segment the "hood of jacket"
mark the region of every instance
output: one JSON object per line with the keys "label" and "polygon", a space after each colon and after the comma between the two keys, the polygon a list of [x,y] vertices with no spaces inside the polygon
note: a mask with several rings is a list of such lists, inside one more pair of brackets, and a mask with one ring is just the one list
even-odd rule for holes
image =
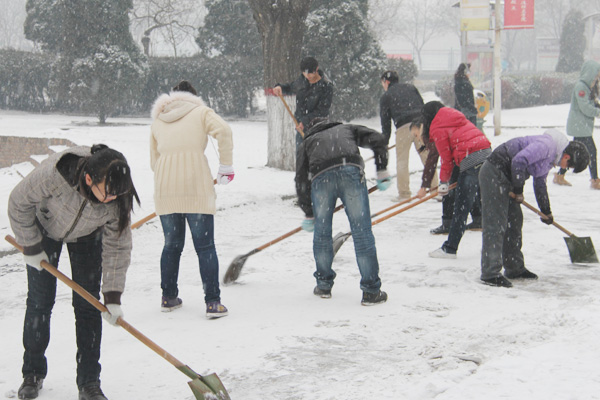
{"label": "hood of jacket", "polygon": [[549,129],[544,132],[545,135],[549,135],[553,141],[556,145],[557,153],[556,157],[553,163],[554,165],[558,165],[562,157],[564,151],[569,144],[569,140],[565,134],[556,129]]}
{"label": "hood of jacket", "polygon": [[206,106],[202,99],[188,92],[175,91],[168,94],[163,94],[157,98],[152,108],[151,115],[152,119],[159,119],[164,122],[169,123],[174,122],[182,118],[199,106]]}
{"label": "hood of jacket", "polygon": [[579,79],[584,82],[590,87],[592,86],[594,81],[600,72],[600,63],[592,60],[588,60],[583,63]]}

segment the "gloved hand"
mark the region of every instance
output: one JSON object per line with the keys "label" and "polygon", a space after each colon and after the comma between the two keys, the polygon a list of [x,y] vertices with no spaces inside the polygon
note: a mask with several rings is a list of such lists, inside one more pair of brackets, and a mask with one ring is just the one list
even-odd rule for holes
{"label": "gloved hand", "polygon": [[41,266],[41,262],[44,261],[48,262],[49,258],[44,250],[41,253],[33,255],[24,255],[23,257],[26,264],[32,267],[41,272],[43,269]]}
{"label": "gloved hand", "polygon": [[524,197],[522,193],[520,194],[516,194],[511,192],[509,195],[513,198],[514,201],[520,204],[522,204],[524,200]]}
{"label": "gloved hand", "polygon": [[103,318],[113,326],[117,326],[117,320],[119,317],[123,317],[123,312],[121,308],[121,305],[117,304],[107,304],[105,305],[108,310],[108,312],[103,312],[101,313]]}
{"label": "gloved hand", "polygon": [[445,183],[440,183],[437,190],[438,191],[438,195],[445,196],[449,193],[449,187],[448,183],[447,183],[443,182]]}
{"label": "gloved hand", "polygon": [[313,232],[314,230],[314,218],[305,218],[302,222],[302,229],[307,232]]}
{"label": "gloved hand", "polygon": [[377,172],[377,187],[380,191],[384,191],[388,189],[391,184],[391,179],[389,173],[385,170],[381,170]]}
{"label": "gloved hand", "polygon": [[540,218],[542,222],[548,225],[551,225],[553,222],[553,217],[551,213],[547,214],[544,214],[549,218],[544,218],[542,217]]}
{"label": "gloved hand", "polygon": [[233,166],[229,165],[220,165],[219,168],[217,176],[217,183],[221,185],[225,185],[232,181],[234,178],[234,171]]}

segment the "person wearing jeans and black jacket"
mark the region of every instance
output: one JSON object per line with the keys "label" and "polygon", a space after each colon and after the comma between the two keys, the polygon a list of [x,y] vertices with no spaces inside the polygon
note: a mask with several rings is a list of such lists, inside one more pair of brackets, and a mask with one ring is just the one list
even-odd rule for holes
{"label": "person wearing jeans and black jacket", "polygon": [[363,292],[362,305],[373,305],[385,302],[388,294],[380,290],[381,284],[375,241],[371,228],[370,208],[363,162],[358,146],[372,149],[375,155],[375,162],[377,173],[377,184],[380,190],[386,190],[390,183],[390,179],[387,169],[388,155],[385,138],[378,132],[360,125],[343,124],[318,118],[312,121],[298,152],[295,181],[299,207],[304,211],[306,218],[303,223],[303,228],[308,231],[314,231],[313,249],[316,266],[315,276],[317,284],[312,293],[323,298],[330,298],[336,274],[332,268],[333,257],[332,222],[334,208],[338,197],[342,202],[349,220],[355,248],[357,262],[361,275],[360,287]]}
{"label": "person wearing jeans and black jacket", "polygon": [[[23,246],[28,280],[27,304],[23,335],[24,352],[22,372],[24,380],[18,392],[19,399],[32,399],[37,397],[48,370],[45,354],[50,338],[50,318],[56,295],[56,278],[40,266],[45,261],[58,268],[63,242],[68,250],[73,280],[96,298],[100,298],[101,283],[107,312],[102,312],[102,316],[114,326],[123,314],[120,304],[132,248],[130,217],[134,198],[139,201],[131,176],[131,170],[122,154],[104,145],[95,145],[91,147],[75,147],[51,156],[22,180],[10,193],[8,215],[17,243]],[[79,400],[107,400],[100,388],[100,347],[102,333],[101,313],[79,295],[73,294],[77,347],[77,383],[79,390]]]}

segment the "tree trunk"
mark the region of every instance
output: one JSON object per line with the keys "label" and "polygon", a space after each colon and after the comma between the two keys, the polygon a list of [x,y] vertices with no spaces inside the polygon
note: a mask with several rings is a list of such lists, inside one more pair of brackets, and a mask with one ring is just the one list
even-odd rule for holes
{"label": "tree trunk", "polygon": [[[277,83],[287,83],[297,78],[299,74],[299,67],[302,56],[302,47],[305,28],[305,22],[312,0],[248,0],[262,38],[264,76],[263,82],[267,98],[268,138],[268,159],[267,166],[292,171],[295,167],[295,132],[293,122],[282,103],[272,92],[272,87]],[[295,108],[295,96],[285,96],[291,109]]]}

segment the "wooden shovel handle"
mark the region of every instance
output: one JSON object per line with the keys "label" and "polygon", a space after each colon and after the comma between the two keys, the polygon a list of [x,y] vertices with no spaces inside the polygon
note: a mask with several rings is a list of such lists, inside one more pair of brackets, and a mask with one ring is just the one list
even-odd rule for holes
{"label": "wooden shovel handle", "polygon": [[[197,378],[199,375],[192,371],[191,369],[171,355],[143,334],[128,323],[122,318],[117,318],[117,324],[124,328],[124,329],[181,371],[193,379]],[[97,309],[102,312],[108,312],[108,308],[77,283],[72,280],[46,261],[42,261],[41,266],[48,272],[71,288],[75,292],[86,300]],[[23,252],[23,247],[17,243],[14,237],[6,234],[5,240],[11,244],[21,252]]]}
{"label": "wooden shovel handle", "polygon": [[[525,201],[523,201],[522,204],[529,209],[533,211],[537,214],[542,218],[544,219],[548,219],[548,216],[544,214],[536,208],[531,205]],[[557,223],[553,221],[552,225],[556,226],[557,228],[569,236],[573,236],[575,235]]]}
{"label": "wooden shovel handle", "polygon": [[296,128],[303,138],[304,138],[304,134],[303,130],[299,128],[299,125],[296,119],[288,105],[284,98],[282,94],[278,95],[279,99],[280,98],[289,114],[293,120],[294,123]]}
{"label": "wooden shovel handle", "polygon": [[[132,224],[131,227],[132,230],[135,229],[139,228],[142,225],[152,219],[156,217],[158,215],[154,212],[151,214],[150,214],[147,216]],[[216,184],[218,180],[214,179],[212,184]]]}
{"label": "wooden shovel handle", "polygon": [[[255,249],[250,253],[254,254],[265,249],[266,248],[271,246],[301,231],[303,227],[298,227],[291,231]],[[334,209],[334,213],[344,208],[344,204],[340,204]],[[377,190],[377,186],[375,185],[368,190],[369,194]]]}
{"label": "wooden shovel handle", "polygon": [[[432,198],[437,196],[438,192],[437,188],[431,190],[430,194],[415,202],[404,207],[376,220],[372,221],[372,226],[384,221],[396,215],[414,207]],[[450,191],[456,187],[456,183],[454,183],[448,187]]]}

